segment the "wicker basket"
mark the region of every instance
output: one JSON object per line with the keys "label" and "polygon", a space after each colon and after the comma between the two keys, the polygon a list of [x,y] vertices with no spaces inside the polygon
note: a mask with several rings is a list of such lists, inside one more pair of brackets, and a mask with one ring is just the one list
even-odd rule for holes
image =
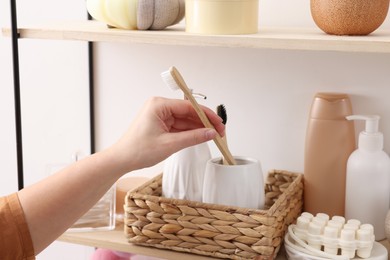
{"label": "wicker basket", "polygon": [[301,174],[284,171],[274,170],[268,174],[265,187],[267,209],[262,210],[242,208],[161,197],[162,173],[140,187],[127,194],[125,201],[125,234],[128,242],[140,245],[223,258],[238,259],[274,259],[279,251],[288,225],[295,221],[301,212],[303,203],[303,178]]}

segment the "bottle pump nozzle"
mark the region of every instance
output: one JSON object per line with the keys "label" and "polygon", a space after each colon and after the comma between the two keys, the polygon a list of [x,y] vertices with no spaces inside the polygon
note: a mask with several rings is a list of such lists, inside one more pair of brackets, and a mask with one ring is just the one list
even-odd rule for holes
{"label": "bottle pump nozzle", "polygon": [[366,122],[365,128],[365,132],[370,133],[374,133],[378,132],[378,128],[379,122],[380,117],[377,115],[352,115],[345,117],[349,120],[365,120]]}
{"label": "bottle pump nozzle", "polygon": [[347,120],[365,120],[365,131],[362,131],[359,136],[359,142],[358,146],[361,148],[368,150],[382,150],[383,148],[383,135],[382,133],[378,131],[379,127],[379,121],[380,117],[377,115],[353,115],[349,116],[346,116]]}

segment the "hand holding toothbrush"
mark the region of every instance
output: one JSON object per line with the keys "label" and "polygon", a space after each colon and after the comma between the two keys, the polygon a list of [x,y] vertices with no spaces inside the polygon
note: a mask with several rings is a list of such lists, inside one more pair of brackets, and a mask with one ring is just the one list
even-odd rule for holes
{"label": "hand holding toothbrush", "polygon": [[[161,74],[163,80],[172,90],[176,90],[181,89],[186,97],[191,103],[205,127],[207,128],[211,128],[215,127],[211,124],[210,120],[200,107],[200,106],[192,95],[191,91],[186,84],[183,78],[179,72],[176,68],[172,66],[169,70]],[[229,165],[236,165],[235,159],[231,153],[223,140],[221,135],[217,134],[213,140],[222,154],[224,158]]]}
{"label": "hand holding toothbrush", "polygon": [[[151,166],[165,159],[171,154],[180,150],[186,147],[191,146],[214,139],[217,135],[224,135],[224,126],[221,119],[214,111],[204,106],[199,106],[207,116],[215,129],[209,128],[205,128],[197,113],[189,101],[185,100],[174,100],[162,98],[152,98],[145,104],[144,108],[133,123],[130,129],[122,138],[116,146],[125,152],[123,155],[125,160],[140,164],[135,168],[141,168]],[[127,158],[133,158],[131,161]]]}
{"label": "hand holding toothbrush", "polygon": [[[221,118],[208,108],[200,106],[201,110],[206,114],[214,129],[205,128],[192,105],[189,101],[160,98],[155,97],[147,101],[143,108],[125,134],[113,145],[105,149],[72,164],[47,178],[40,181],[23,189],[11,196],[20,202],[21,222],[23,218],[31,233],[25,232],[26,238],[22,241],[30,241],[27,246],[18,248],[24,252],[15,251],[15,255],[26,255],[32,258],[55,240],[101,198],[104,194],[120,177],[129,172],[151,166],[163,160],[173,153],[190,146],[214,139],[218,135],[223,135],[224,129]],[[7,231],[0,234],[0,240],[7,236],[7,241],[18,241],[20,233],[16,232],[13,225],[0,226],[1,229]],[[8,258],[9,251],[15,248],[11,246],[5,247],[0,245],[0,259]],[[0,214],[2,209],[2,203],[5,199],[0,198]],[[70,197],[78,199],[69,199]]]}

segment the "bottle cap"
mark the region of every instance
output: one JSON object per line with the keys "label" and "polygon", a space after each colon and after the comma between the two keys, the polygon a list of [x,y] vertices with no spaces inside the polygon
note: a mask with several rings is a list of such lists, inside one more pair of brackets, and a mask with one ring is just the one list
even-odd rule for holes
{"label": "bottle cap", "polygon": [[359,138],[358,147],[365,150],[372,151],[379,151],[383,149],[383,134],[378,131],[379,119],[381,118],[377,115],[352,115],[345,117],[349,120],[365,120],[366,124],[365,125],[365,130],[363,131],[359,134]]}
{"label": "bottle cap", "polygon": [[314,98],[312,105],[310,114],[310,118],[314,119],[331,120],[345,120],[345,116],[352,115],[352,107],[351,102],[348,95],[343,93],[317,93]]}

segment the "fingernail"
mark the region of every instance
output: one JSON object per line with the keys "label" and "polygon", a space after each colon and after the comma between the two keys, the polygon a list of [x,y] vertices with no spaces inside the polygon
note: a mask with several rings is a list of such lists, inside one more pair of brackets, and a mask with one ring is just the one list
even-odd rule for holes
{"label": "fingernail", "polygon": [[213,139],[216,135],[216,131],[213,129],[208,129],[205,133],[206,138],[210,140]]}

